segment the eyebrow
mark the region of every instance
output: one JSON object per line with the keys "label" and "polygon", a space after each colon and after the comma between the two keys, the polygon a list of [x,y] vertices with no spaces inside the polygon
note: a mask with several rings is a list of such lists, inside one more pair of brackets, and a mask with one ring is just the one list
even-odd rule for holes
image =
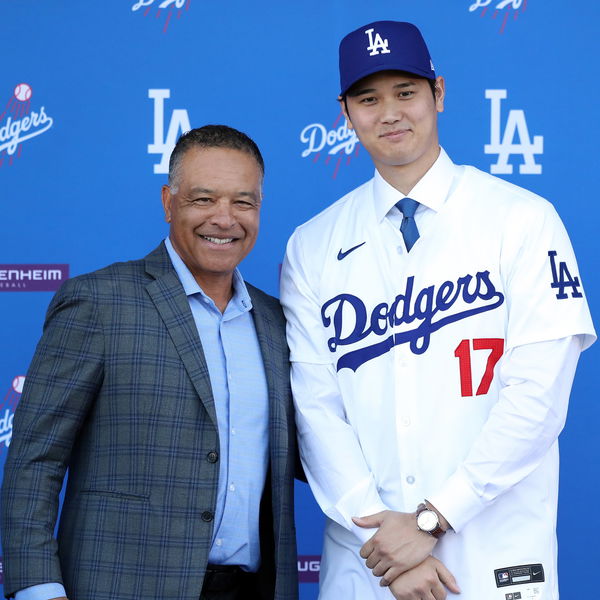
{"label": "eyebrow", "polygon": [[[189,192],[191,195],[202,194],[207,194],[212,195],[217,193],[217,191],[206,188],[201,187],[197,186],[191,188]],[[253,199],[253,200],[257,200],[257,196],[254,192],[250,191],[241,191],[236,193],[236,197],[249,197]]]}
{"label": "eyebrow", "polygon": [[[360,88],[354,91],[349,91],[347,95],[351,97],[357,97],[357,96],[375,92],[378,90],[375,88]],[[415,85],[415,81],[410,81],[408,82],[398,83],[393,86],[393,89],[404,88]]]}

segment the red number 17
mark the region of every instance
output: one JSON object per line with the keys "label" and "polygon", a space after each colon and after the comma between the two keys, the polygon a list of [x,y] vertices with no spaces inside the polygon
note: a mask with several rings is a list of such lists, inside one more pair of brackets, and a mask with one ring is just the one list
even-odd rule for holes
{"label": "red number 17", "polygon": [[[501,357],[504,350],[504,340],[500,338],[481,338],[479,339],[473,339],[473,350],[490,350],[485,371],[477,390],[476,395],[483,395],[488,393],[492,380],[494,367]],[[461,388],[461,396],[466,397],[473,396],[470,340],[466,339],[460,342],[453,354],[459,359],[459,364]]]}

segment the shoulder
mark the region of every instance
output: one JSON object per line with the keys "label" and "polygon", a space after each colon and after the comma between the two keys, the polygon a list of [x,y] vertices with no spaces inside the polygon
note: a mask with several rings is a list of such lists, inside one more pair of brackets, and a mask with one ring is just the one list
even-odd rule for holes
{"label": "shoulder", "polygon": [[121,262],[116,262],[94,271],[70,278],[60,288],[52,300],[51,306],[74,300],[88,300],[96,303],[100,306],[109,306],[129,297],[139,297],[147,284],[151,279],[145,269],[145,258]]}

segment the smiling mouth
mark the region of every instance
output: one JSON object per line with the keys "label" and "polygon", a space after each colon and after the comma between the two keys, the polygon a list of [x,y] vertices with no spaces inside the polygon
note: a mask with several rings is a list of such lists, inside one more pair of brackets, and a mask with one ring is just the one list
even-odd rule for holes
{"label": "smiling mouth", "polygon": [[219,238],[200,234],[199,237],[208,241],[215,244],[222,245],[227,244],[232,242],[237,238]]}

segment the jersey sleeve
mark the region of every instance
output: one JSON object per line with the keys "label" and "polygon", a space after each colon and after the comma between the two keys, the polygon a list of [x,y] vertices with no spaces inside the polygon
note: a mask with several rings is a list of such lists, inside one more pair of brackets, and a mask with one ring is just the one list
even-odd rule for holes
{"label": "jersey sleeve", "polygon": [[572,335],[582,335],[583,350],[591,345],[596,338],[576,259],[568,236],[563,224],[552,205],[542,200],[533,201],[516,204],[511,213],[508,230],[501,251],[501,266],[508,305],[509,316],[506,339],[506,349],[537,342],[563,338]]}
{"label": "jersey sleeve", "polygon": [[291,378],[301,459],[311,488],[319,505],[327,516],[354,533],[363,542],[372,537],[373,531],[357,527],[352,521],[352,517],[369,515],[388,509],[380,498],[374,478],[367,465],[356,434],[348,422],[331,357],[322,351],[328,347],[324,340],[318,298],[318,256],[305,257],[300,236],[297,231],[289,242],[281,276],[281,301],[287,320],[287,333],[292,365]]}

